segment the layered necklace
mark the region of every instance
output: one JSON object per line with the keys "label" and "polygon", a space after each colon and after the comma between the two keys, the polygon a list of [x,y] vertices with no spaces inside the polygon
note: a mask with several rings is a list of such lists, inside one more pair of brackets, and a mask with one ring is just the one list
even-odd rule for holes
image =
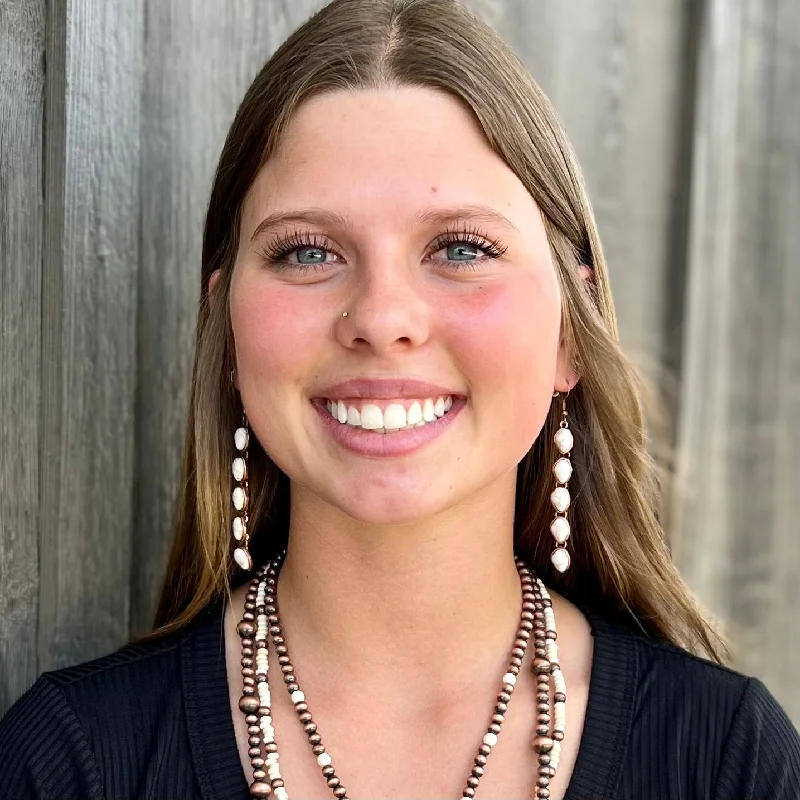
{"label": "layered necklace", "polygon": [[[258,568],[246,594],[243,617],[236,627],[241,640],[243,693],[238,706],[245,716],[253,778],[250,788],[250,797],[289,800],[281,774],[279,754],[271,714],[271,698],[269,684],[268,636],[272,640],[282,678],[322,775],[335,798],[346,800],[348,796],[314,721],[291,660],[279,614],[276,592],[277,579],[284,555]],[[533,748],[538,756],[538,775],[532,797],[543,800],[550,797],[549,785],[556,773],[565,726],[566,685],[559,665],[555,620],[550,596],[542,582],[521,559],[515,558],[522,589],[522,611],[516,636],[492,715],[461,793],[462,800],[474,799],[489,756],[497,742],[531,636],[534,641],[534,657],[530,666],[537,681],[537,717]]]}

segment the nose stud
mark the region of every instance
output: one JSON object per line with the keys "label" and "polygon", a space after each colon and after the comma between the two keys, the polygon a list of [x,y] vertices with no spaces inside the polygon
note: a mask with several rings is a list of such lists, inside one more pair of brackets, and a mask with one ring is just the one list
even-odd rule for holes
{"label": "nose stud", "polygon": [[348,317],[348,313],[347,311],[343,311],[341,316],[345,318]]}

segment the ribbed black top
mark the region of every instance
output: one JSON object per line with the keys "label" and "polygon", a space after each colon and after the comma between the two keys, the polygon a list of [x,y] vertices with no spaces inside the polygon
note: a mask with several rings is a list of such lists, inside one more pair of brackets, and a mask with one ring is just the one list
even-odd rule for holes
{"label": "ribbed black top", "polygon": [[[0,721],[0,800],[248,800],[248,788],[238,756],[229,704],[222,626],[222,603],[214,603],[187,628],[157,643],[128,646],[110,655],[82,665],[43,674]],[[800,736],[766,687],[760,682],[647,637],[632,624],[582,608],[591,625],[595,643],[588,704],[579,752],[565,800],[798,800],[800,796]]]}

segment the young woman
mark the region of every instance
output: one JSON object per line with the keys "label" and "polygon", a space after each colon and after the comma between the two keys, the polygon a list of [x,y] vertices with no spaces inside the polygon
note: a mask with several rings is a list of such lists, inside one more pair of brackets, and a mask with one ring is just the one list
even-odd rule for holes
{"label": "young woman", "polygon": [[724,667],[726,649],[675,572],[656,518],[657,487],[647,450],[637,377],[619,347],[605,261],[575,158],[549,103],[504,42],[452,0],[334,0],[285,42],[257,76],[240,106],[221,155],[206,222],[192,400],[173,546],[153,635],[95,662],[43,675],[0,724],[0,796],[12,798],[205,798],[545,798],[573,800],[787,800],[800,796],[800,737],[763,683]]}

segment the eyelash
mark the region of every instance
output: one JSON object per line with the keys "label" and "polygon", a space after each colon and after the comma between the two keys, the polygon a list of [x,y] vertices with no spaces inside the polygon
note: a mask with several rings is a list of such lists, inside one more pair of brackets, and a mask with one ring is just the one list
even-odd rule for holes
{"label": "eyelash", "polygon": [[[303,264],[287,261],[288,256],[302,248],[317,248],[339,256],[324,237],[298,231],[284,238],[277,238],[271,242],[261,251],[260,256],[267,264],[279,270],[293,269],[301,273],[317,270],[326,264]],[[483,235],[478,229],[466,226],[459,228],[449,229],[435,238],[429,250],[429,255],[453,244],[462,243],[475,247],[483,251],[485,255],[472,261],[454,262],[456,271],[477,269],[475,265],[485,258],[496,259],[501,257],[508,248],[499,241]]]}
{"label": "eyelash", "polygon": [[[483,235],[478,229],[466,226],[461,228],[449,229],[435,239],[430,252],[437,252],[443,248],[456,243],[465,243],[484,251],[486,258],[496,259],[505,254],[507,247],[498,240]],[[463,266],[475,263],[481,259],[476,259],[476,261],[458,262]]]}
{"label": "eyelash", "polygon": [[300,268],[300,271],[305,271],[311,268],[324,265],[314,264],[295,264],[286,260],[289,255],[301,248],[318,248],[339,255],[328,246],[328,242],[323,238],[306,233],[296,232],[284,238],[276,238],[262,250],[261,255],[264,261],[277,268]]}

